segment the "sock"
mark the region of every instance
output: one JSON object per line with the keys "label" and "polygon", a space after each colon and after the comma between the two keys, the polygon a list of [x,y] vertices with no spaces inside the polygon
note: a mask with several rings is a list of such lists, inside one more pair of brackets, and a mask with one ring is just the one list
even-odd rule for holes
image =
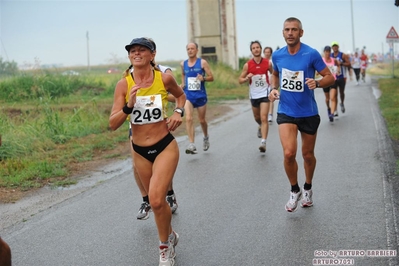
{"label": "sock", "polygon": [[169,241],[164,242],[160,241],[159,244],[160,242],[159,246],[165,246],[169,247]]}
{"label": "sock", "polygon": [[172,190],[174,189],[170,190],[167,192],[167,196],[170,196],[174,194],[174,190]]}
{"label": "sock", "polygon": [[266,139],[262,139],[261,142],[261,144],[265,144],[266,143]]}
{"label": "sock", "polygon": [[298,187],[298,183],[292,186],[291,187],[291,192],[298,193],[300,190],[299,185]]}
{"label": "sock", "polygon": [[204,140],[208,140],[209,138],[209,136],[204,137],[206,136],[203,137]]}
{"label": "sock", "polygon": [[144,197],[143,198],[143,202],[149,203],[149,199],[148,195]]}
{"label": "sock", "polygon": [[304,185],[304,189],[306,190],[310,190],[312,188],[312,184],[309,184],[305,182]]}

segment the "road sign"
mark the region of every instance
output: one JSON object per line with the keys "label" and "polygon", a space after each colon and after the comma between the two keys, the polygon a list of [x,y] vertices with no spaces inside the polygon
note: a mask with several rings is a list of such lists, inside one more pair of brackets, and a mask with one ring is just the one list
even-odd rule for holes
{"label": "road sign", "polygon": [[397,32],[396,31],[393,26],[392,26],[386,37],[387,44],[388,43],[399,42],[399,36]]}

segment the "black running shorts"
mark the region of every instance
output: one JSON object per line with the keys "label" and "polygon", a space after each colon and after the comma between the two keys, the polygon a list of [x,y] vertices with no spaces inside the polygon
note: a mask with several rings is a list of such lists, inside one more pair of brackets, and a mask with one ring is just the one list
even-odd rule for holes
{"label": "black running shorts", "polygon": [[318,115],[307,117],[296,118],[288,116],[284,114],[279,113],[278,112],[276,121],[280,126],[280,124],[289,123],[297,125],[299,131],[308,134],[312,135],[316,134],[320,123],[320,116]]}

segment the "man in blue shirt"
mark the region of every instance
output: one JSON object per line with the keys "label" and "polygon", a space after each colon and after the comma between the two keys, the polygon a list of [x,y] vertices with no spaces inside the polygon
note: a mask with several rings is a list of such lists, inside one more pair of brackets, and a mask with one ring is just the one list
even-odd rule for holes
{"label": "man in blue shirt", "polygon": [[[318,127],[320,123],[320,118],[314,94],[314,89],[331,86],[334,82],[334,77],[322,59],[318,51],[299,41],[303,34],[302,24],[299,19],[291,17],[285,20],[283,30],[283,35],[287,45],[273,53],[273,67],[272,90],[268,97],[272,102],[279,98],[279,103],[277,113],[277,122],[279,126],[279,133],[284,155],[284,167],[291,186],[290,198],[285,207],[286,211],[291,212],[297,211],[298,201],[301,200],[301,207],[309,207],[313,205],[312,194],[312,181],[316,163],[314,151]],[[300,132],[302,143],[301,149],[306,177],[303,194],[298,184],[296,153],[298,148],[297,141],[298,130]],[[323,78],[318,81],[314,79],[316,70]],[[280,93],[276,88],[280,87]]]}

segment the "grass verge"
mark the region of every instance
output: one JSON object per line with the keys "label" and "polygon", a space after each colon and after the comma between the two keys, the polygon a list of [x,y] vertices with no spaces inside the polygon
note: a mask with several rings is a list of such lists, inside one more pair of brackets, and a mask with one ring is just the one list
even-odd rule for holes
{"label": "grass verge", "polygon": [[[394,149],[396,158],[399,158],[399,81],[398,75],[399,69],[399,62],[396,62],[394,66],[394,71],[392,71],[392,63],[378,63],[376,64],[368,70],[368,74],[378,76],[378,86],[382,93],[378,101],[381,113],[386,123],[387,129],[390,136],[394,145]],[[396,174],[399,174],[399,159],[397,160]]]}

